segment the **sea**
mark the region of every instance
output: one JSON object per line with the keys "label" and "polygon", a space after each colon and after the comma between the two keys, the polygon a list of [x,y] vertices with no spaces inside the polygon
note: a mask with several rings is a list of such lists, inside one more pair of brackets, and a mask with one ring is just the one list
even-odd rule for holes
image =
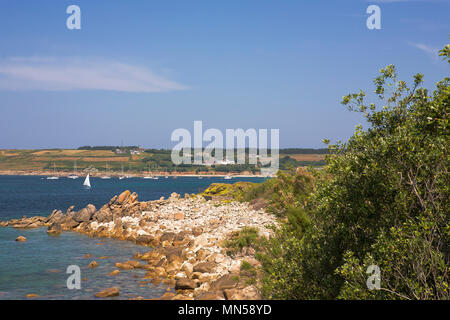
{"label": "sea", "polygon": [[[153,284],[150,279],[143,279],[146,270],[138,270],[121,271],[119,275],[111,276],[106,275],[115,269],[115,263],[130,260],[136,252],[147,252],[150,248],[137,245],[131,242],[102,238],[94,238],[74,232],[65,232],[58,236],[47,236],[46,227],[28,230],[0,226],[0,300],[12,300],[29,299],[27,295],[38,295],[31,299],[57,299],[68,300],[77,299],[88,300],[95,299],[94,294],[106,288],[118,287],[121,295],[109,299],[158,298],[170,289],[163,283]],[[137,193],[140,201],[148,201],[170,196],[173,191],[182,195],[201,192],[212,183],[233,183],[239,181],[262,182],[265,178],[255,177],[233,177],[230,181],[220,177],[167,177],[161,177],[157,180],[137,178],[128,178],[120,180],[114,177],[110,179],[90,178],[91,188],[87,189],[82,186],[84,178],[72,179],[61,177],[57,180],[49,180],[41,176],[0,176],[0,221],[27,216],[48,216],[55,208],[64,211],[73,204],[78,210],[90,203],[99,208],[114,196],[126,190]],[[80,271],[81,285],[79,289],[67,285],[69,277],[73,275],[73,271],[68,273],[68,267],[73,265],[78,266]],[[26,243],[14,241],[20,235],[27,237]],[[88,264],[94,260],[98,262],[98,268],[89,268]]]}

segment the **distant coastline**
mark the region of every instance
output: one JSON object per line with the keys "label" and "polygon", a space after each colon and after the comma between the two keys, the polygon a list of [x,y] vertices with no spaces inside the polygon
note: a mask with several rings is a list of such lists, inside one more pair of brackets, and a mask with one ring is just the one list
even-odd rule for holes
{"label": "distant coastline", "polygon": [[[50,171],[40,170],[0,170],[0,176],[51,176],[66,177],[72,174],[75,174],[81,177],[87,175],[87,172],[72,172],[58,171],[54,172],[49,170]],[[233,173],[231,172],[227,174],[218,173],[206,174],[199,174],[187,172],[177,173],[166,173],[163,172],[159,173],[153,173],[153,176],[162,177],[166,176],[171,177],[226,177],[224,176],[241,177],[249,178],[256,177],[266,177],[258,173],[256,174],[247,174]],[[148,174],[140,173],[129,173],[111,172],[106,174],[111,177],[129,176],[130,177],[143,177],[148,176]],[[101,177],[105,175],[105,173],[99,172],[89,172],[91,177]]]}

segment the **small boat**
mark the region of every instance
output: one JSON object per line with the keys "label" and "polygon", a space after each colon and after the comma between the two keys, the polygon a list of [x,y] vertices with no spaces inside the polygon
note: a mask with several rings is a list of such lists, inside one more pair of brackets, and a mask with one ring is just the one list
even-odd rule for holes
{"label": "small boat", "polygon": [[125,178],[124,174],[123,165],[122,163],[121,168],[121,176],[119,176],[119,180],[121,180]]}
{"label": "small boat", "polygon": [[54,175],[52,176],[47,177],[46,179],[49,180],[58,180],[59,178],[59,177],[55,175],[56,173],[56,169],[55,164],[54,162]]}
{"label": "small boat", "polygon": [[150,174],[151,175],[147,175],[142,178],[145,179],[151,179],[156,180],[160,178],[155,176],[154,176],[153,172],[150,169],[150,164],[148,167],[148,171]]}
{"label": "small boat", "polygon": [[198,179],[203,179],[203,177],[202,176],[198,176]]}
{"label": "small boat", "polygon": [[228,175],[223,178],[226,180],[232,179],[232,177]]}
{"label": "small boat", "polygon": [[101,179],[111,179],[111,177],[107,175],[108,169],[108,164],[106,164],[105,175],[106,176],[102,176]]}
{"label": "small boat", "polygon": [[66,178],[73,179],[78,179],[79,177],[79,176],[75,174],[77,172],[76,159],[74,162],[74,172],[75,173],[71,174]]}
{"label": "small boat", "polygon": [[166,175],[165,178],[166,179],[170,178]]}
{"label": "small boat", "polygon": [[91,186],[90,182],[89,173],[88,173],[83,184],[83,186],[87,187],[85,188],[90,188]]}

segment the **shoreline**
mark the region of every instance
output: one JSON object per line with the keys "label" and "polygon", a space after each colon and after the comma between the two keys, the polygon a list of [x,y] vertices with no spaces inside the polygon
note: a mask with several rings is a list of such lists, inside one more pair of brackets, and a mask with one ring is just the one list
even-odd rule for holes
{"label": "shoreline", "polygon": [[[98,210],[91,204],[78,211],[74,211],[72,206],[64,213],[60,210],[55,210],[47,217],[38,216],[29,218],[14,219],[0,223],[0,227],[12,227],[18,229],[30,229],[48,226],[47,234],[54,236],[66,231],[78,232],[97,238],[112,238],[133,242],[150,250],[143,252],[135,252],[132,260],[115,263],[116,269],[111,271],[111,276],[127,270],[144,269],[146,273],[143,279],[162,282],[175,290],[176,293],[167,292],[159,299],[170,300],[260,300],[261,296],[254,275],[248,276],[240,269],[244,260],[256,270],[261,264],[255,257],[256,251],[250,247],[245,247],[231,255],[227,254],[224,241],[244,227],[256,228],[261,236],[269,237],[273,234],[268,225],[277,225],[276,217],[261,209],[255,210],[249,203],[227,202],[220,200],[207,200],[200,196],[190,196],[186,194],[184,198],[173,192],[169,198],[143,202],[138,202],[138,195],[127,190],[112,199]],[[114,288],[105,288],[105,295]]]}
{"label": "shoreline", "polygon": [[[84,172],[79,172],[75,173],[71,172],[60,172],[46,171],[10,170],[0,170],[0,176],[50,176],[67,177],[70,175],[74,174],[80,177],[84,177],[88,174]],[[204,178],[215,177],[224,177],[228,176],[240,178],[266,178],[266,176],[259,174],[242,174],[238,173],[220,174],[214,174],[176,173],[163,173],[154,173],[153,176],[160,177],[200,177]],[[150,174],[136,173],[125,174],[114,172],[106,174],[111,177],[116,177],[127,176],[130,178],[141,178],[149,175]],[[89,172],[91,177],[100,177],[105,176],[105,173],[93,173]]]}

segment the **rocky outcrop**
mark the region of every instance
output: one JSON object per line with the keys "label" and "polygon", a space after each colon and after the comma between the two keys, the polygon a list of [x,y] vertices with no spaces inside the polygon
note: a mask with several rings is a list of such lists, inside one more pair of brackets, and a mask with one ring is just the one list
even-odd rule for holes
{"label": "rocky outcrop", "polygon": [[[47,217],[36,217],[11,220],[0,224],[2,226],[24,227],[47,226],[49,235],[56,235],[64,231],[71,231],[83,233],[93,237],[106,237],[132,241],[149,249],[145,252],[136,253],[133,260],[115,263],[116,270],[109,272],[110,276],[119,274],[123,270],[131,273],[135,269],[145,270],[144,280],[156,284],[162,282],[177,291],[164,294],[163,299],[256,299],[260,298],[253,273],[249,278],[241,269],[241,264],[244,259],[253,267],[258,268],[258,262],[254,257],[255,251],[251,248],[245,248],[233,257],[226,255],[222,246],[224,240],[231,234],[245,227],[258,228],[260,236],[270,237],[272,230],[267,226],[276,224],[275,217],[262,209],[254,210],[248,203],[212,201],[206,201],[203,197],[193,196],[182,198],[174,192],[168,199],[162,198],[154,201],[142,202],[138,201],[138,195],[127,190],[114,198],[97,210],[92,204],[75,212],[72,206],[64,213],[60,210],[55,210]],[[109,288],[95,295],[101,297],[118,295],[118,288]],[[96,267],[97,263],[91,262],[90,267]]]}
{"label": "rocky outcrop", "polygon": [[118,288],[116,287],[111,287],[113,288],[108,288],[101,291],[95,294],[94,296],[100,298],[112,297],[119,296],[120,293]]}
{"label": "rocky outcrop", "polygon": [[197,286],[196,282],[188,278],[181,278],[177,280],[175,284],[175,289],[178,290],[192,290],[196,288],[197,288]]}
{"label": "rocky outcrop", "polygon": [[27,238],[23,236],[18,236],[15,240],[15,241],[20,242],[26,242],[27,240]]}

